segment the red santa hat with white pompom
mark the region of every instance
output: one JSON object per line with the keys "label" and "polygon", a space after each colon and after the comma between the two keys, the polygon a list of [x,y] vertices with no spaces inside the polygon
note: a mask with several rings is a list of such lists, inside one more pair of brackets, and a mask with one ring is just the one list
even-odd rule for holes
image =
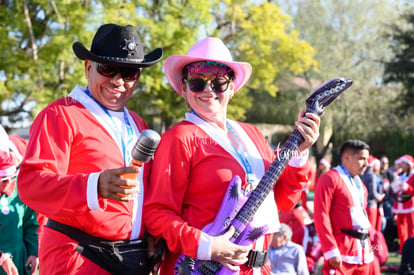
{"label": "red santa hat with white pompom", "polygon": [[411,167],[413,167],[414,165],[414,158],[410,155],[406,154],[404,155],[399,158],[398,157],[398,162],[403,162],[407,164]]}

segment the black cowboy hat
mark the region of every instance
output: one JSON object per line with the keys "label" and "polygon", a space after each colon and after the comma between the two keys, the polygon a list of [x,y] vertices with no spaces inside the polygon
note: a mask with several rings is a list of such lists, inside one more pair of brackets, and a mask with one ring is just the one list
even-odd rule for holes
{"label": "black cowboy hat", "polygon": [[100,26],[95,35],[92,42],[90,51],[85,48],[83,44],[77,41],[72,46],[74,52],[77,57],[83,60],[91,60],[99,63],[113,65],[121,67],[130,67],[134,68],[149,67],[159,62],[163,55],[163,51],[162,48],[157,48],[144,56],[143,45],[134,27],[130,25],[124,26],[113,24],[105,24]]}

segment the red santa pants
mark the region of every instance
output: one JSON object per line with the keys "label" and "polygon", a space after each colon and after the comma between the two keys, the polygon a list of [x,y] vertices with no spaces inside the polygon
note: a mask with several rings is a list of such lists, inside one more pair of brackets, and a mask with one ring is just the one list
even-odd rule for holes
{"label": "red santa pants", "polygon": [[368,218],[370,222],[371,225],[377,230],[376,228],[378,216],[378,208],[376,207],[367,207],[366,209]]}
{"label": "red santa pants", "polygon": [[[337,275],[366,275],[370,274],[370,272],[371,264],[365,264],[361,265],[355,264],[351,264],[344,262],[342,262],[342,268],[340,269],[336,269],[334,274]],[[325,259],[322,271],[323,275],[329,275],[332,273],[329,273],[332,268],[333,267],[330,267],[328,262]]]}
{"label": "red santa pants", "polygon": [[400,243],[400,247],[399,254],[400,252],[401,254],[403,245],[406,240],[411,237],[414,237],[414,212],[409,212],[411,213],[407,213],[401,214],[402,213],[397,214],[397,223],[398,235]]}
{"label": "red santa pants", "polygon": [[367,211],[368,218],[371,224],[375,229],[376,231],[380,231],[381,233],[382,227],[382,222],[383,216],[384,216],[382,207],[367,207],[366,211]]}

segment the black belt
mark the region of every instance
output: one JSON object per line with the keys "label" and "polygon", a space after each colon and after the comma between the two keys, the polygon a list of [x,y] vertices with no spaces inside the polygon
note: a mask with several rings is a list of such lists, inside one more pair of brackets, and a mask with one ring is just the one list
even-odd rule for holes
{"label": "black belt", "polygon": [[407,194],[400,194],[396,196],[397,201],[401,203],[404,203],[410,200],[411,200],[412,196],[413,195]]}
{"label": "black belt", "polygon": [[77,228],[55,221],[51,219],[48,219],[46,226],[50,228],[60,232],[66,235],[72,239],[80,243],[87,244],[97,244],[111,246],[116,246],[122,244],[128,244],[132,242],[137,246],[141,248],[145,248],[146,243],[142,240],[129,240],[115,241],[111,241],[101,238],[93,236]]}
{"label": "black belt", "polygon": [[355,230],[347,229],[341,229],[341,232],[345,233],[345,234],[354,238],[361,239],[359,240],[364,240],[369,238],[369,233],[367,232],[360,232]]}
{"label": "black belt", "polygon": [[46,226],[50,228],[66,235],[80,244],[75,249],[75,250],[104,269],[113,274],[149,274],[152,268],[152,264],[151,259],[148,258],[147,245],[146,241],[142,240],[133,240],[111,241],[101,238],[93,236],[81,230],[65,224],[60,223],[54,220],[48,219]]}

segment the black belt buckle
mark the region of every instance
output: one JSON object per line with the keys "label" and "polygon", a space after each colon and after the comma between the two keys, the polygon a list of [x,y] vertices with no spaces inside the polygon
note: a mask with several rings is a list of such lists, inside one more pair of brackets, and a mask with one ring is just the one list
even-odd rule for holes
{"label": "black belt buckle", "polygon": [[246,264],[249,267],[263,267],[265,264],[267,260],[267,251],[261,250],[250,250],[248,256],[248,260]]}
{"label": "black belt buckle", "polygon": [[354,238],[361,239],[359,240],[364,240],[369,238],[369,233],[367,232],[360,232],[355,230],[351,230],[341,229],[341,232],[345,233],[345,234]]}
{"label": "black belt buckle", "polygon": [[361,240],[364,240],[369,238],[369,233],[361,233]]}

